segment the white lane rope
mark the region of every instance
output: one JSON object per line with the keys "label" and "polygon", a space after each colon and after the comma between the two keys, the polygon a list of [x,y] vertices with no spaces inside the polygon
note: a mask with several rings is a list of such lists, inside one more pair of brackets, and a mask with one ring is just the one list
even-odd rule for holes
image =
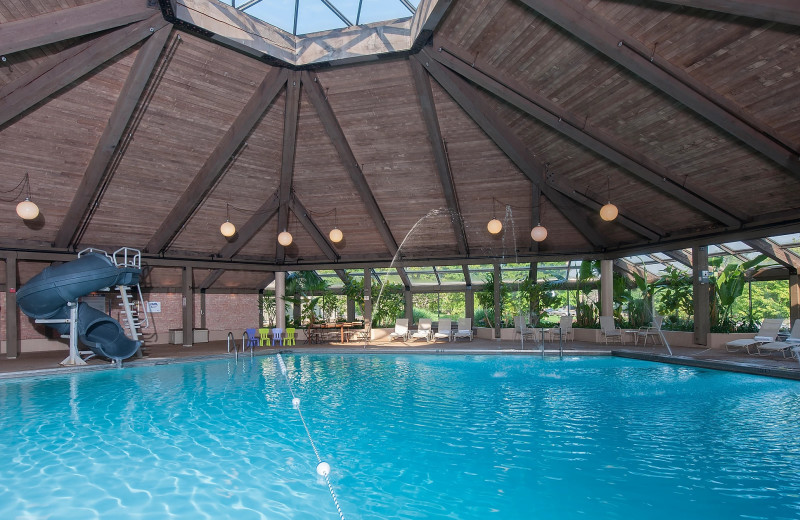
{"label": "white lane rope", "polygon": [[341,520],[346,520],[339,503],[338,499],[329,478],[330,470],[330,465],[326,462],[322,461],[318,450],[314,442],[304,417],[300,408],[300,399],[295,395],[289,379],[286,366],[280,353],[276,353],[280,370],[285,379],[292,397],[292,405],[297,411],[303,425],[312,448],[318,462],[316,470],[318,475],[324,478],[337,511]]}

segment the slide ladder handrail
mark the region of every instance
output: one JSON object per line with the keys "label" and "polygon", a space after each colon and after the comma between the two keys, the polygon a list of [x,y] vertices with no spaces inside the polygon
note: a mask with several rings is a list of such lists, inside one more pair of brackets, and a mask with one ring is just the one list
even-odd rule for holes
{"label": "slide ladder handrail", "polygon": [[[123,247],[114,252],[111,258],[117,267],[131,267],[141,269],[141,251],[133,248]],[[118,255],[122,258],[121,259],[117,257]]]}

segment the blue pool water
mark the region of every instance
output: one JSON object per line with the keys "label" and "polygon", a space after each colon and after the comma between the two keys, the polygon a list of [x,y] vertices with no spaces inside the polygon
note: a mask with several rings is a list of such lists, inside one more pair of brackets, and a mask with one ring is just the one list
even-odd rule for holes
{"label": "blue pool water", "polygon": [[702,519],[715,518],[800,519],[800,385],[796,382],[608,357],[549,359],[509,356],[468,357],[430,356],[286,355],[290,387],[280,372],[276,356],[135,368],[0,382],[0,519],[180,518],[184,519],[340,519],[326,481],[316,474],[317,459],[289,392],[294,391],[320,457],[333,467],[329,479],[346,519],[550,519],[595,518]]}

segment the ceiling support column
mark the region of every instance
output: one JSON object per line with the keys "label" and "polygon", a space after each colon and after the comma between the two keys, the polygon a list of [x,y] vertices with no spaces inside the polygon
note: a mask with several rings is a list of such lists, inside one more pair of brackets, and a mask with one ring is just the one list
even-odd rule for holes
{"label": "ceiling support column", "polygon": [[194,314],[194,296],[192,288],[193,269],[192,266],[184,266],[182,272],[182,319],[183,341],[182,343],[184,347],[193,347]]}
{"label": "ceiling support column", "polygon": [[789,274],[789,288],[790,310],[789,314],[790,318],[789,326],[792,327],[796,320],[800,319],[800,278],[795,270]]}
{"label": "ceiling support column", "polygon": [[697,246],[692,248],[693,280],[694,336],[693,344],[702,345],[707,345],[707,337],[710,330],[710,287],[708,277],[708,250],[707,246]]}
{"label": "ceiling support column", "polygon": [[285,293],[285,285],[286,273],[283,271],[279,271],[275,273],[275,288],[276,310],[276,327],[278,328],[285,329],[286,320]]}
{"label": "ceiling support column", "polygon": [[613,260],[601,260],[600,289],[600,305],[601,303],[600,315],[613,317]]}
{"label": "ceiling support column", "polygon": [[356,314],[355,313],[355,302],[352,298],[348,296],[346,302],[346,309],[347,316],[346,318],[348,322],[354,322]]}
{"label": "ceiling support column", "polygon": [[18,333],[19,313],[18,307],[16,303],[16,290],[18,281],[17,274],[17,258],[16,253],[9,252],[5,258],[6,266],[6,299],[5,303],[6,309],[6,357],[9,359],[17,359],[19,352],[19,337]]}
{"label": "ceiling support column", "polygon": [[[539,300],[534,301],[532,297],[529,300],[529,320],[534,313],[536,314],[536,319],[535,321],[538,325],[539,321],[539,316],[540,311],[539,306]],[[529,279],[538,284],[538,262],[531,262],[529,270]]]}
{"label": "ceiling support column", "polygon": [[502,312],[501,291],[501,271],[499,263],[495,263],[493,272],[494,284],[494,315],[495,327],[494,336],[497,340],[501,337],[501,316]]}
{"label": "ceiling support column", "polygon": [[366,268],[365,267],[363,277],[364,312],[365,328],[369,327],[371,331],[372,315],[371,287],[372,279],[371,268]]}
{"label": "ceiling support column", "polygon": [[404,308],[405,314],[405,318],[409,320],[409,325],[413,323],[413,295],[409,287],[404,288],[404,297],[405,303]]}
{"label": "ceiling support column", "polygon": [[[474,321],[474,295],[473,288],[471,284],[467,284],[464,292],[465,296],[465,317],[470,319]],[[473,326],[475,325],[473,322]]]}

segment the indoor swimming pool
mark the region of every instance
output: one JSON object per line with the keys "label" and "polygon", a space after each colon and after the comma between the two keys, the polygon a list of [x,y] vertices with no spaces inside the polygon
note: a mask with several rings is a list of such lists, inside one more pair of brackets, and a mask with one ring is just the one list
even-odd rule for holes
{"label": "indoor swimming pool", "polygon": [[[285,376],[276,355],[0,380],[0,519],[180,518],[185,519],[554,519],[591,518],[705,519],[710,518],[799,519],[800,511],[800,384],[791,381],[610,357],[574,357],[410,355],[283,355]],[[316,472],[320,459],[332,467],[327,479]]]}

